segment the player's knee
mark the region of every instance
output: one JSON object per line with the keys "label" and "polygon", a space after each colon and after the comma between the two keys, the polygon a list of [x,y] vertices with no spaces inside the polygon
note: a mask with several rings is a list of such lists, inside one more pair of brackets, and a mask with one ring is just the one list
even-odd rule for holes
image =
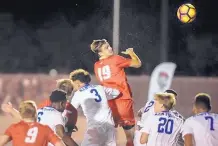
{"label": "player's knee", "polygon": [[134,129],[135,125],[129,125],[127,126],[123,126],[124,131],[127,139],[127,141],[132,142],[133,142],[134,136],[135,127]]}

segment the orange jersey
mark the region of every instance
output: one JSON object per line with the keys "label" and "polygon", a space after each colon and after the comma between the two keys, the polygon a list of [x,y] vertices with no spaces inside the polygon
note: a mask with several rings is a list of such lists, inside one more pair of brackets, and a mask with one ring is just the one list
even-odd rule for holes
{"label": "orange jersey", "polygon": [[118,89],[122,94],[121,94],[120,98],[125,99],[131,99],[132,97],[132,95],[131,90],[127,81],[126,75],[124,69],[125,68],[130,66],[131,60],[118,55],[113,55],[108,58],[100,60],[97,62],[96,62],[94,66],[95,74],[97,78],[103,86],[114,88]]}
{"label": "orange jersey", "polygon": [[5,135],[9,136],[12,140],[12,142],[13,146],[47,146],[49,142],[53,144],[53,145],[61,140],[57,137],[57,136],[48,126],[35,122],[28,122],[20,121],[19,123],[13,124],[6,130]]}
{"label": "orange jersey", "polygon": [[47,106],[51,106],[51,102],[49,98],[45,100],[37,106],[38,108],[39,109]]}

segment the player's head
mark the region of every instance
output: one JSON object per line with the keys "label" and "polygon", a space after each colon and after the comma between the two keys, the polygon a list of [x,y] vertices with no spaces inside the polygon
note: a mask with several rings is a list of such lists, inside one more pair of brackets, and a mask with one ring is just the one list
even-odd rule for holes
{"label": "player's head", "polygon": [[168,111],[172,109],[176,104],[176,100],[174,94],[170,93],[158,93],[156,94],[155,95],[155,99],[154,97],[155,101],[154,108],[155,112]]}
{"label": "player's head", "polygon": [[61,112],[63,112],[66,106],[67,99],[66,96],[66,92],[65,92],[61,90],[55,90],[51,93],[50,98],[50,99],[52,107]]}
{"label": "player's head", "polygon": [[57,82],[56,87],[57,85],[57,89],[65,91],[68,97],[72,95],[73,87],[72,81],[69,79],[60,79],[55,82]]}
{"label": "player's head", "polygon": [[205,93],[198,93],[195,97],[195,99],[193,107],[193,111],[195,114],[203,112],[209,112],[211,109],[211,99],[210,95],[209,95]]}
{"label": "player's head", "polygon": [[167,93],[175,94],[174,95],[177,100],[177,95],[178,95],[176,91],[172,89],[168,89],[164,92]]}
{"label": "player's head", "polygon": [[91,49],[93,52],[98,54],[100,58],[106,58],[114,54],[114,52],[112,48],[108,42],[106,41],[108,40],[102,39],[100,40],[93,40],[92,44],[90,45]]}
{"label": "player's head", "polygon": [[27,119],[34,120],[35,122],[37,115],[37,107],[34,101],[28,100],[21,102],[19,106],[19,112],[21,116],[22,119]]}
{"label": "player's head", "polygon": [[74,89],[75,91],[79,90],[79,89],[87,84],[89,84],[91,81],[91,77],[89,73],[89,72],[86,71],[82,69],[77,69],[70,73],[70,79],[72,80]]}

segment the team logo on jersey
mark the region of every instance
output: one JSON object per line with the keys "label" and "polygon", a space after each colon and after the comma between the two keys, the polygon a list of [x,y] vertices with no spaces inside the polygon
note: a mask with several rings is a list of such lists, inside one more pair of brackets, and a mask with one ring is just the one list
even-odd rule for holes
{"label": "team logo on jersey", "polygon": [[157,82],[161,90],[164,90],[165,86],[166,86],[169,79],[169,76],[167,72],[159,72],[157,80]]}

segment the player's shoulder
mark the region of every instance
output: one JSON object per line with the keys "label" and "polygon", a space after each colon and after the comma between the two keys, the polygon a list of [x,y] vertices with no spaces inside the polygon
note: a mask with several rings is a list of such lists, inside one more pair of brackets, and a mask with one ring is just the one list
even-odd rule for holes
{"label": "player's shoulder", "polygon": [[[170,111],[164,111],[162,112],[154,113],[153,116],[158,118],[162,117],[163,118],[178,118]],[[181,118],[181,120],[182,120],[182,119]]]}
{"label": "player's shoulder", "polygon": [[48,133],[52,131],[48,125],[43,124],[36,122],[34,125],[35,128],[36,126],[41,133],[42,134],[47,134],[45,135],[50,134]]}
{"label": "player's shoulder", "polygon": [[208,113],[208,116],[211,116],[215,118],[218,118],[218,114],[216,113]]}
{"label": "player's shoulder", "polygon": [[100,60],[99,60],[94,63],[94,67],[98,66],[100,64]]}
{"label": "player's shoulder", "polygon": [[110,58],[114,60],[114,59],[118,60],[116,59],[123,59],[124,57],[120,55],[114,55]]}
{"label": "player's shoulder", "polygon": [[23,121],[19,121],[21,122],[14,123],[10,125],[10,128],[15,128],[20,127],[24,125],[24,122]]}
{"label": "player's shoulder", "polygon": [[60,112],[56,109],[52,107],[48,106],[42,108],[37,110],[37,113],[42,112],[44,112],[42,113],[47,115],[45,116],[51,117],[49,116],[57,115],[61,115],[61,112]]}
{"label": "player's shoulder", "polygon": [[179,112],[175,110],[171,110],[170,113],[171,111],[171,115],[172,113],[175,117],[176,118],[180,119],[184,121],[185,121],[185,120],[184,116],[179,113]]}
{"label": "player's shoulder", "polygon": [[186,121],[186,122],[190,121],[194,121],[197,120],[198,122],[198,120],[203,118],[209,114],[205,113],[198,113],[200,114],[196,114],[187,118]]}
{"label": "player's shoulder", "polygon": [[104,86],[96,84],[92,84],[91,86],[92,90],[94,88],[99,89],[97,88],[104,89]]}
{"label": "player's shoulder", "polygon": [[145,106],[152,106],[154,104],[154,100],[150,100],[146,102]]}
{"label": "player's shoulder", "polygon": [[50,129],[48,125],[43,124],[36,122],[35,125],[36,126],[39,128],[42,128],[40,129],[46,130]]}

